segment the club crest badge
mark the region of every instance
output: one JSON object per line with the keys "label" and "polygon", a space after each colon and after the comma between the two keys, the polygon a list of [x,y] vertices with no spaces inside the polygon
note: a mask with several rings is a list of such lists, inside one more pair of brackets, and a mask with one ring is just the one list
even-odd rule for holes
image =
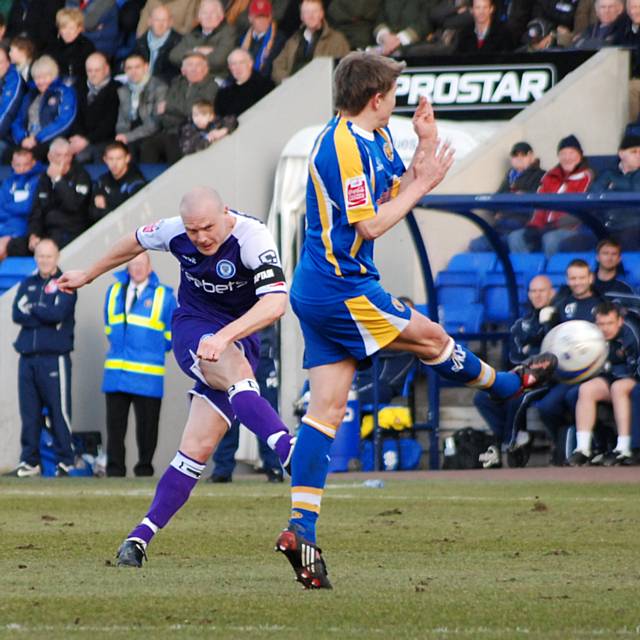
{"label": "club crest badge", "polygon": [[226,279],[230,279],[235,275],[236,271],[235,265],[228,260],[224,259],[218,262],[216,266],[216,272],[219,277]]}

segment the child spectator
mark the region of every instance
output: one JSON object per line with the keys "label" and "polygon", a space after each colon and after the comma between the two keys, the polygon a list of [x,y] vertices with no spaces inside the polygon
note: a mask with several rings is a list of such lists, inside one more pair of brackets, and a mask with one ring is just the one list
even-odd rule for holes
{"label": "child spectator", "polygon": [[103,159],[109,170],[99,177],[93,188],[92,202],[89,212],[89,223],[93,224],[115,209],[145,186],[146,180],[137,167],[131,163],[131,156],[128,148],[123,142],[115,141],[106,146]]}
{"label": "child spectator", "polygon": [[42,165],[34,159],[33,154],[30,150],[17,148],[13,151],[11,163],[11,172],[3,182],[0,188],[0,260],[5,259],[7,246],[12,238],[26,236],[28,220],[31,211],[39,178],[43,170]]}
{"label": "child spectator", "polygon": [[192,116],[190,121],[182,126],[180,134],[180,148],[183,155],[191,154],[205,149],[214,142],[229,134],[237,128],[237,120],[235,116],[217,117],[212,104],[205,100],[197,100],[192,107]]}
{"label": "child spectator", "polygon": [[17,36],[11,40],[9,51],[9,56],[12,63],[20,73],[25,83],[31,81],[31,66],[34,58],[35,50],[35,45],[32,40],[25,36]]}
{"label": "child spectator", "polygon": [[68,8],[63,8],[56,15],[56,23],[58,27],[58,39],[47,51],[57,62],[63,82],[70,86],[83,86],[86,82],[86,75],[85,64],[88,57],[95,49],[93,43],[82,33],[84,29],[84,17],[80,9]]}

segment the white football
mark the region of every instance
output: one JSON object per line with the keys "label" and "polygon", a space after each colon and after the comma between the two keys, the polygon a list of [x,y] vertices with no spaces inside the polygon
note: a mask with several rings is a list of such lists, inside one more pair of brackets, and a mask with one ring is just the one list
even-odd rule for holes
{"label": "white football", "polygon": [[558,358],[558,367],[556,371],[556,376],[558,380],[567,384],[578,384],[597,375],[607,360],[608,354],[608,344],[599,328],[593,323],[582,320],[571,320],[554,327],[544,338],[541,347],[541,352],[551,352]]}

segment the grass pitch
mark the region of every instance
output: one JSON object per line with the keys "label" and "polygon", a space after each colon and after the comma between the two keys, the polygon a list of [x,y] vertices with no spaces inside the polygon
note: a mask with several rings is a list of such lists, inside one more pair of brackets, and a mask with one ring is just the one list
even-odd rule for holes
{"label": "grass pitch", "polygon": [[135,480],[0,480],[0,636],[22,638],[318,638],[509,638],[609,638],[640,637],[640,491],[637,485],[451,481],[443,478],[415,481],[388,479],[383,489],[368,489],[357,482],[334,480],[324,498],[320,535],[334,591],[306,592],[299,588],[283,555],[272,553],[274,538],[286,522],[289,488],[251,479],[227,485],[199,485],[187,505],[149,547],[150,560],[141,571],[114,567],[114,553],[124,536],[147,510],[155,482]]}

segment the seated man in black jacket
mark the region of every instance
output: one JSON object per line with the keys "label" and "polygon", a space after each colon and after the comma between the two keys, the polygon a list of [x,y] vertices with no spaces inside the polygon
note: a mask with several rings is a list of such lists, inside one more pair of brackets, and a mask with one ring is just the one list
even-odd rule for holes
{"label": "seated man in black jacket", "polygon": [[473,0],[471,11],[474,23],[462,29],[459,33],[455,54],[498,53],[508,51],[513,49],[510,35],[502,23],[495,17],[496,7],[496,0]]}
{"label": "seated man in black jacket", "polygon": [[102,52],[95,52],[88,57],[86,63],[87,83],[75,87],[78,100],[78,110],[69,141],[71,145],[71,149],[77,160],[84,163],[94,163],[100,161],[106,145],[114,139],[119,106],[118,83],[111,78],[109,62]]}
{"label": "seated man in black jacket", "polygon": [[88,227],[88,210],[91,193],[91,179],[82,166],[74,161],[69,142],[63,138],[56,138],[51,144],[48,154],[49,166],[39,179],[32,212],[29,218],[27,236],[12,238],[7,247],[7,256],[23,256],[31,254],[42,237],[52,238],[60,249],[81,234]]}
{"label": "seated man in black jacket", "polygon": [[109,170],[99,177],[93,188],[92,201],[89,212],[90,224],[94,223],[108,214],[145,186],[146,180],[137,167],[131,163],[131,156],[128,148],[123,142],[115,141],[105,147],[103,159]]}

